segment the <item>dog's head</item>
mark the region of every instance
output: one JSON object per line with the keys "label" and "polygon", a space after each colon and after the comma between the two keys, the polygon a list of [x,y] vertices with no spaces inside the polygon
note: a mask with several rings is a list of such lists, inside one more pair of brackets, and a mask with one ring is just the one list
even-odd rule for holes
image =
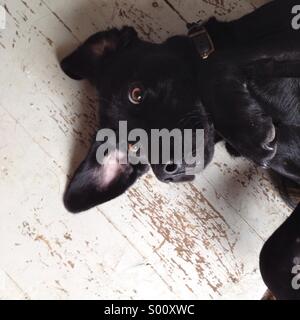
{"label": "dog's head", "polygon": [[[214,147],[214,133],[213,126],[206,114],[199,95],[198,76],[199,55],[191,40],[187,37],[173,37],[161,44],[155,44],[143,41],[139,39],[134,29],[130,27],[125,27],[120,30],[115,29],[95,34],[70,55],[63,60],[61,64],[62,68],[67,75],[76,80],[87,79],[93,83],[98,89],[100,98],[100,128],[109,128],[118,133],[120,121],[127,121],[128,132],[134,129],[142,129],[150,135],[151,129],[178,129],[182,132],[186,129],[204,129],[204,165],[208,164],[212,159]],[[100,163],[96,161],[97,150],[101,147],[101,142],[95,142],[86,159],[76,173],[65,195],[65,204],[70,211],[76,212],[84,210],[112,199],[121,194],[141,175],[147,170],[147,164],[120,164],[119,160],[127,156],[120,148],[111,149]],[[149,161],[157,178],[164,182],[180,182],[193,180],[194,175],[186,173],[188,165],[184,162],[176,164],[173,158],[166,162],[153,164]],[[193,139],[193,151],[198,148],[196,139]],[[174,142],[169,147],[174,150]],[[151,158],[148,152],[147,159]]]}

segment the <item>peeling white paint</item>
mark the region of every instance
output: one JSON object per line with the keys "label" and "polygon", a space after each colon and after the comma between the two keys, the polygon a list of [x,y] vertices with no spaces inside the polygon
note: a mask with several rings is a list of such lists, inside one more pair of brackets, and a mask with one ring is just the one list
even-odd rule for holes
{"label": "peeling white paint", "polygon": [[[215,160],[193,184],[164,186],[149,174],[124,196],[82,215],[72,216],[63,209],[62,196],[69,177],[87,152],[88,142],[96,127],[96,111],[97,99],[92,88],[86,84],[68,79],[59,68],[57,55],[61,58],[92,33],[113,26],[134,25],[143,38],[159,42],[171,35],[185,33],[185,22],[162,0],[153,5],[152,1],[124,0],[105,1],[101,0],[32,1],[2,0],[0,5],[6,5],[7,28],[0,33],[0,54],[2,70],[0,77],[0,192],[1,196],[0,223],[0,269],[0,299],[138,299],[218,299],[241,298],[259,299],[265,290],[258,268],[258,255],[263,242],[286,217],[288,210],[274,190],[267,176],[243,159],[233,160],[225,152],[223,146],[218,146]],[[233,0],[219,1],[173,0],[172,3],[185,18],[191,21],[217,14],[223,18],[232,18],[254,9],[250,2]],[[255,5],[264,2],[255,0]],[[5,290],[1,290],[4,282]]]}

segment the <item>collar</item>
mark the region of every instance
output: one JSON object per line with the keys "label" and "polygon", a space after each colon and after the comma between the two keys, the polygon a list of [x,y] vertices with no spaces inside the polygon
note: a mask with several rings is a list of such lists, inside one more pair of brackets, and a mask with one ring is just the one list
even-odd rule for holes
{"label": "collar", "polygon": [[193,41],[196,47],[198,52],[203,60],[207,59],[214,51],[215,53],[215,47],[213,42],[210,36],[205,27],[197,23],[193,23],[191,24],[187,24],[189,38]]}

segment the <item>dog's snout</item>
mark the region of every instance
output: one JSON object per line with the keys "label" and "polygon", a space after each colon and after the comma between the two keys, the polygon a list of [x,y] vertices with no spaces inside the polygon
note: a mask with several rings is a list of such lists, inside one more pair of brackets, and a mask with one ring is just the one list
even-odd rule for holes
{"label": "dog's snout", "polygon": [[177,164],[173,162],[169,162],[169,163],[162,165],[153,165],[152,167],[155,174],[159,180],[165,183],[169,183],[174,182],[174,183],[178,182],[182,182],[191,181],[194,179],[194,175],[187,175],[185,171],[185,166],[183,165]]}
{"label": "dog's snout", "polygon": [[180,166],[177,164],[173,162],[169,162],[163,166],[163,168],[161,176],[161,180],[166,183],[173,182],[175,182],[176,178],[178,178],[178,175],[180,175]]}
{"label": "dog's snout", "polygon": [[164,172],[168,175],[171,175],[177,173],[179,169],[179,165],[178,165],[174,163],[170,162],[171,163],[166,164],[164,168]]}

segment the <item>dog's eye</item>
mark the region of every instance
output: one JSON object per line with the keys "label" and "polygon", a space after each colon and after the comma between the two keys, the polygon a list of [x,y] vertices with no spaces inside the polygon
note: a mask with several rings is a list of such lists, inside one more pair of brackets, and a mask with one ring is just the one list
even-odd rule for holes
{"label": "dog's eye", "polygon": [[134,87],[129,90],[129,96],[128,94],[129,101],[133,104],[137,105],[142,103],[144,99],[144,90],[142,88],[138,87]]}

